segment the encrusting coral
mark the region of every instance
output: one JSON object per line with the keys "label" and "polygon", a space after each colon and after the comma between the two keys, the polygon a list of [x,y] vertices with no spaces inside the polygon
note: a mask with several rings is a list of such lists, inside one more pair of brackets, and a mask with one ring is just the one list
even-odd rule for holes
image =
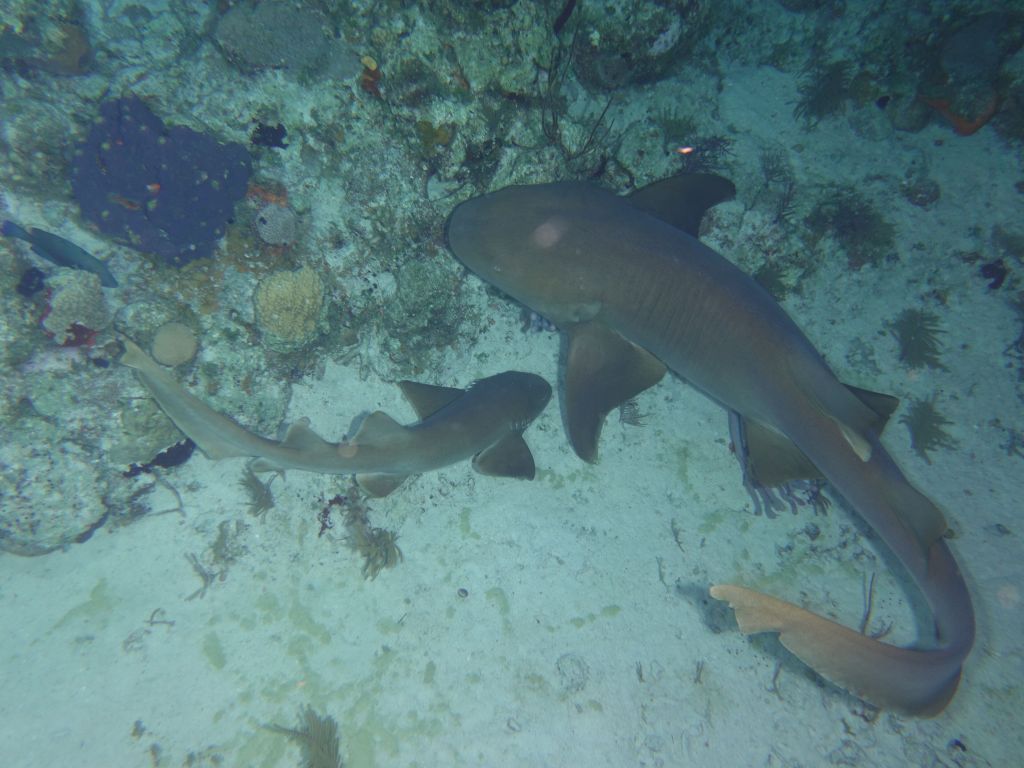
{"label": "encrusting coral", "polygon": [[100,278],[94,274],[77,270],[63,268],[47,281],[52,292],[49,300],[47,313],[42,322],[43,327],[61,344],[73,344],[81,332],[94,332],[105,328],[109,322],[110,316],[103,294]]}

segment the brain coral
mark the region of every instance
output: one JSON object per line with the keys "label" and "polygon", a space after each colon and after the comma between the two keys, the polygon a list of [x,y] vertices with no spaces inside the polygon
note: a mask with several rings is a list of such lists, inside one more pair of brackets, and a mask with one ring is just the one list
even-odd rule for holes
{"label": "brain coral", "polygon": [[272,349],[283,352],[295,351],[314,341],[320,333],[325,309],[325,284],[314,270],[307,266],[293,272],[285,271],[276,272],[261,280],[254,293],[254,304],[257,324],[267,345]]}

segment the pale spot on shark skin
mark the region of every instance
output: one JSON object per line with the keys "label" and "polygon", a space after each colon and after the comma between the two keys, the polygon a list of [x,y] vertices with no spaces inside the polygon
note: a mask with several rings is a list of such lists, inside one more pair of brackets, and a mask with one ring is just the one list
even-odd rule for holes
{"label": "pale spot on shark skin", "polygon": [[1008,609],[1013,609],[1018,607],[1021,602],[1021,596],[1020,591],[1014,584],[1004,584],[997,589],[996,594],[997,600],[1002,607]]}
{"label": "pale spot on shark skin", "polygon": [[531,234],[531,241],[539,247],[545,249],[549,249],[557,245],[569,229],[568,223],[563,219],[559,217],[552,217],[537,226]]}

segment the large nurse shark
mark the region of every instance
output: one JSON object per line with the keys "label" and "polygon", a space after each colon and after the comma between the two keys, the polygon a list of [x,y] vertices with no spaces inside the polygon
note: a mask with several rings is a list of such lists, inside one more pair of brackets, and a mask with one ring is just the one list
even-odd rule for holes
{"label": "large nurse shark", "polygon": [[969,592],[944,537],[946,522],[934,503],[911,485],[878,440],[888,409],[869,394],[843,385],[800,329],[771,296],[731,262],[698,240],[699,223],[707,208],[735,195],[734,185],[719,176],[700,174],[667,178],[622,197],[589,183],[573,182],[512,186],[462,202],[447,221],[447,243],[457,258],[480,277],[556,324],[568,337],[563,399],[569,440],[582,459],[593,461],[605,414],[673,371],[739,416],[751,436],[751,459],[782,479],[817,473],[827,479],[891,548],[925,596],[934,614],[934,626],[923,630],[920,647],[898,648],[788,603],[741,586],[712,585],[711,596],[731,603],[743,633],[778,632],[784,646],[825,678],[876,705],[926,717],[939,713],[953,697],[974,638],[975,622]]}

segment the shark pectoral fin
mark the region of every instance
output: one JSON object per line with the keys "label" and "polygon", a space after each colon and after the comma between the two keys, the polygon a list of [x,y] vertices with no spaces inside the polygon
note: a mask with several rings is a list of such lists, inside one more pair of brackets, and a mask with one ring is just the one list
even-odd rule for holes
{"label": "shark pectoral fin", "polygon": [[397,383],[403,395],[416,412],[419,419],[423,420],[450,404],[466,393],[464,389],[437,386],[406,380]]}
{"label": "shark pectoral fin", "polygon": [[567,427],[570,441],[576,453],[585,461],[592,462],[596,460],[598,438],[607,413],[658,382],[664,376],[666,369],[662,362],[645,350],[633,344],[597,321],[572,325],[568,330],[569,338],[565,378],[565,403]]}
{"label": "shark pectoral fin", "polygon": [[509,477],[532,480],[535,475],[535,463],[531,452],[525,441],[519,433],[511,433],[479,453],[473,458],[472,465],[474,469],[482,474],[490,476]]}
{"label": "shark pectoral fin", "polygon": [[727,601],[734,610],[741,633],[778,632],[781,644],[819,674],[833,683],[878,706],[925,717],[939,714],[952,697],[959,681],[962,660],[961,654],[943,649],[921,650],[891,646],[786,602],[752,590],[732,585],[714,585],[709,592],[714,599]]}
{"label": "shark pectoral fin", "polygon": [[766,488],[775,488],[797,480],[821,479],[822,475],[802,451],[788,438],[780,433],[755,421],[739,416],[742,426],[742,433],[747,454],[747,469],[750,479],[755,485]]}
{"label": "shark pectoral fin", "polygon": [[356,481],[363,490],[369,495],[373,497],[383,497],[388,495],[396,489],[409,475],[374,473],[356,474]]}
{"label": "shark pectoral fin", "polygon": [[707,209],[734,197],[736,192],[735,187],[729,180],[714,174],[695,173],[679,175],[660,180],[632,192],[628,197],[632,205],[686,232],[695,238],[699,235],[701,221]]}

